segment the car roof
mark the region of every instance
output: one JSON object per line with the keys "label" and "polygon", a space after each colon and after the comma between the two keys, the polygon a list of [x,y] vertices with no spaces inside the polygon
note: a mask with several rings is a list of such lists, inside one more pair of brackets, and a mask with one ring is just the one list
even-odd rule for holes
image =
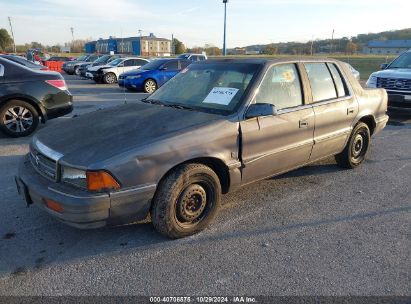
{"label": "car roof", "polygon": [[310,57],[292,57],[270,58],[239,58],[209,59],[208,61],[196,62],[194,64],[199,64],[222,63],[240,63],[259,64],[263,65],[264,64],[268,64],[285,62],[339,62],[338,60],[330,58],[316,57]]}

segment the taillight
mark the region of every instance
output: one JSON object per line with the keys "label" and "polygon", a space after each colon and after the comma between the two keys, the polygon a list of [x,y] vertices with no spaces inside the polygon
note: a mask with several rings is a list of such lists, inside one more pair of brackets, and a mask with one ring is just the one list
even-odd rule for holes
{"label": "taillight", "polygon": [[64,91],[65,90],[67,90],[67,88],[66,84],[64,80],[46,80],[45,82],[54,87]]}

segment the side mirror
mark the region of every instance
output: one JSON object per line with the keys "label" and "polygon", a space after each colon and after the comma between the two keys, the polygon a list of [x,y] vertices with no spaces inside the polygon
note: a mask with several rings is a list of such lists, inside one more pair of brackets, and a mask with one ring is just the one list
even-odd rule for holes
{"label": "side mirror", "polygon": [[117,66],[118,67],[124,67],[124,64],[122,63]]}
{"label": "side mirror", "polygon": [[158,69],[161,71],[163,71],[168,70],[166,69],[168,68],[163,66]]}
{"label": "side mirror", "polygon": [[4,66],[0,64],[0,77],[3,77],[4,75]]}
{"label": "side mirror", "polygon": [[246,119],[255,118],[253,117],[269,116],[273,116],[277,115],[277,111],[274,105],[273,104],[265,103],[258,103],[254,104],[251,104],[248,109],[246,113]]}
{"label": "side mirror", "polygon": [[387,68],[389,64],[387,63],[382,64],[380,65],[380,69],[383,70]]}

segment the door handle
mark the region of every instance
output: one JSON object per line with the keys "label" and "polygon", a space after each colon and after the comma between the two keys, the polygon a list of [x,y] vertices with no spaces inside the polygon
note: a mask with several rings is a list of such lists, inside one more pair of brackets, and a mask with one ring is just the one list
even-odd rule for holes
{"label": "door handle", "polygon": [[348,108],[347,109],[347,115],[352,114],[355,112],[355,108],[354,107],[350,107]]}
{"label": "door handle", "polygon": [[309,125],[308,121],[306,120],[300,120],[299,123],[299,128],[307,128]]}

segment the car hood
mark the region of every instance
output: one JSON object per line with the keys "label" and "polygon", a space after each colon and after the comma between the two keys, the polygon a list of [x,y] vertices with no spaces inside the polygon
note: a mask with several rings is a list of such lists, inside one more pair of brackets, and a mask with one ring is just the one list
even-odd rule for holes
{"label": "car hood", "polygon": [[392,78],[407,79],[411,79],[411,69],[386,69],[376,72],[375,72],[371,75],[374,76],[384,78]]}
{"label": "car hood", "polygon": [[115,66],[107,65],[101,65],[97,66],[92,66],[87,69],[90,71],[97,71],[101,69],[105,69],[112,68]]}
{"label": "car hood", "polygon": [[67,120],[51,127],[47,127],[38,132],[32,141],[37,140],[47,147],[63,155],[61,162],[71,165],[86,168],[91,168],[108,159],[131,150],[139,149],[151,143],[168,138],[177,134],[188,132],[193,128],[202,125],[212,123],[222,118],[222,116],[208,113],[171,108],[158,105],[141,103],[136,104],[124,105],[97,111]]}

